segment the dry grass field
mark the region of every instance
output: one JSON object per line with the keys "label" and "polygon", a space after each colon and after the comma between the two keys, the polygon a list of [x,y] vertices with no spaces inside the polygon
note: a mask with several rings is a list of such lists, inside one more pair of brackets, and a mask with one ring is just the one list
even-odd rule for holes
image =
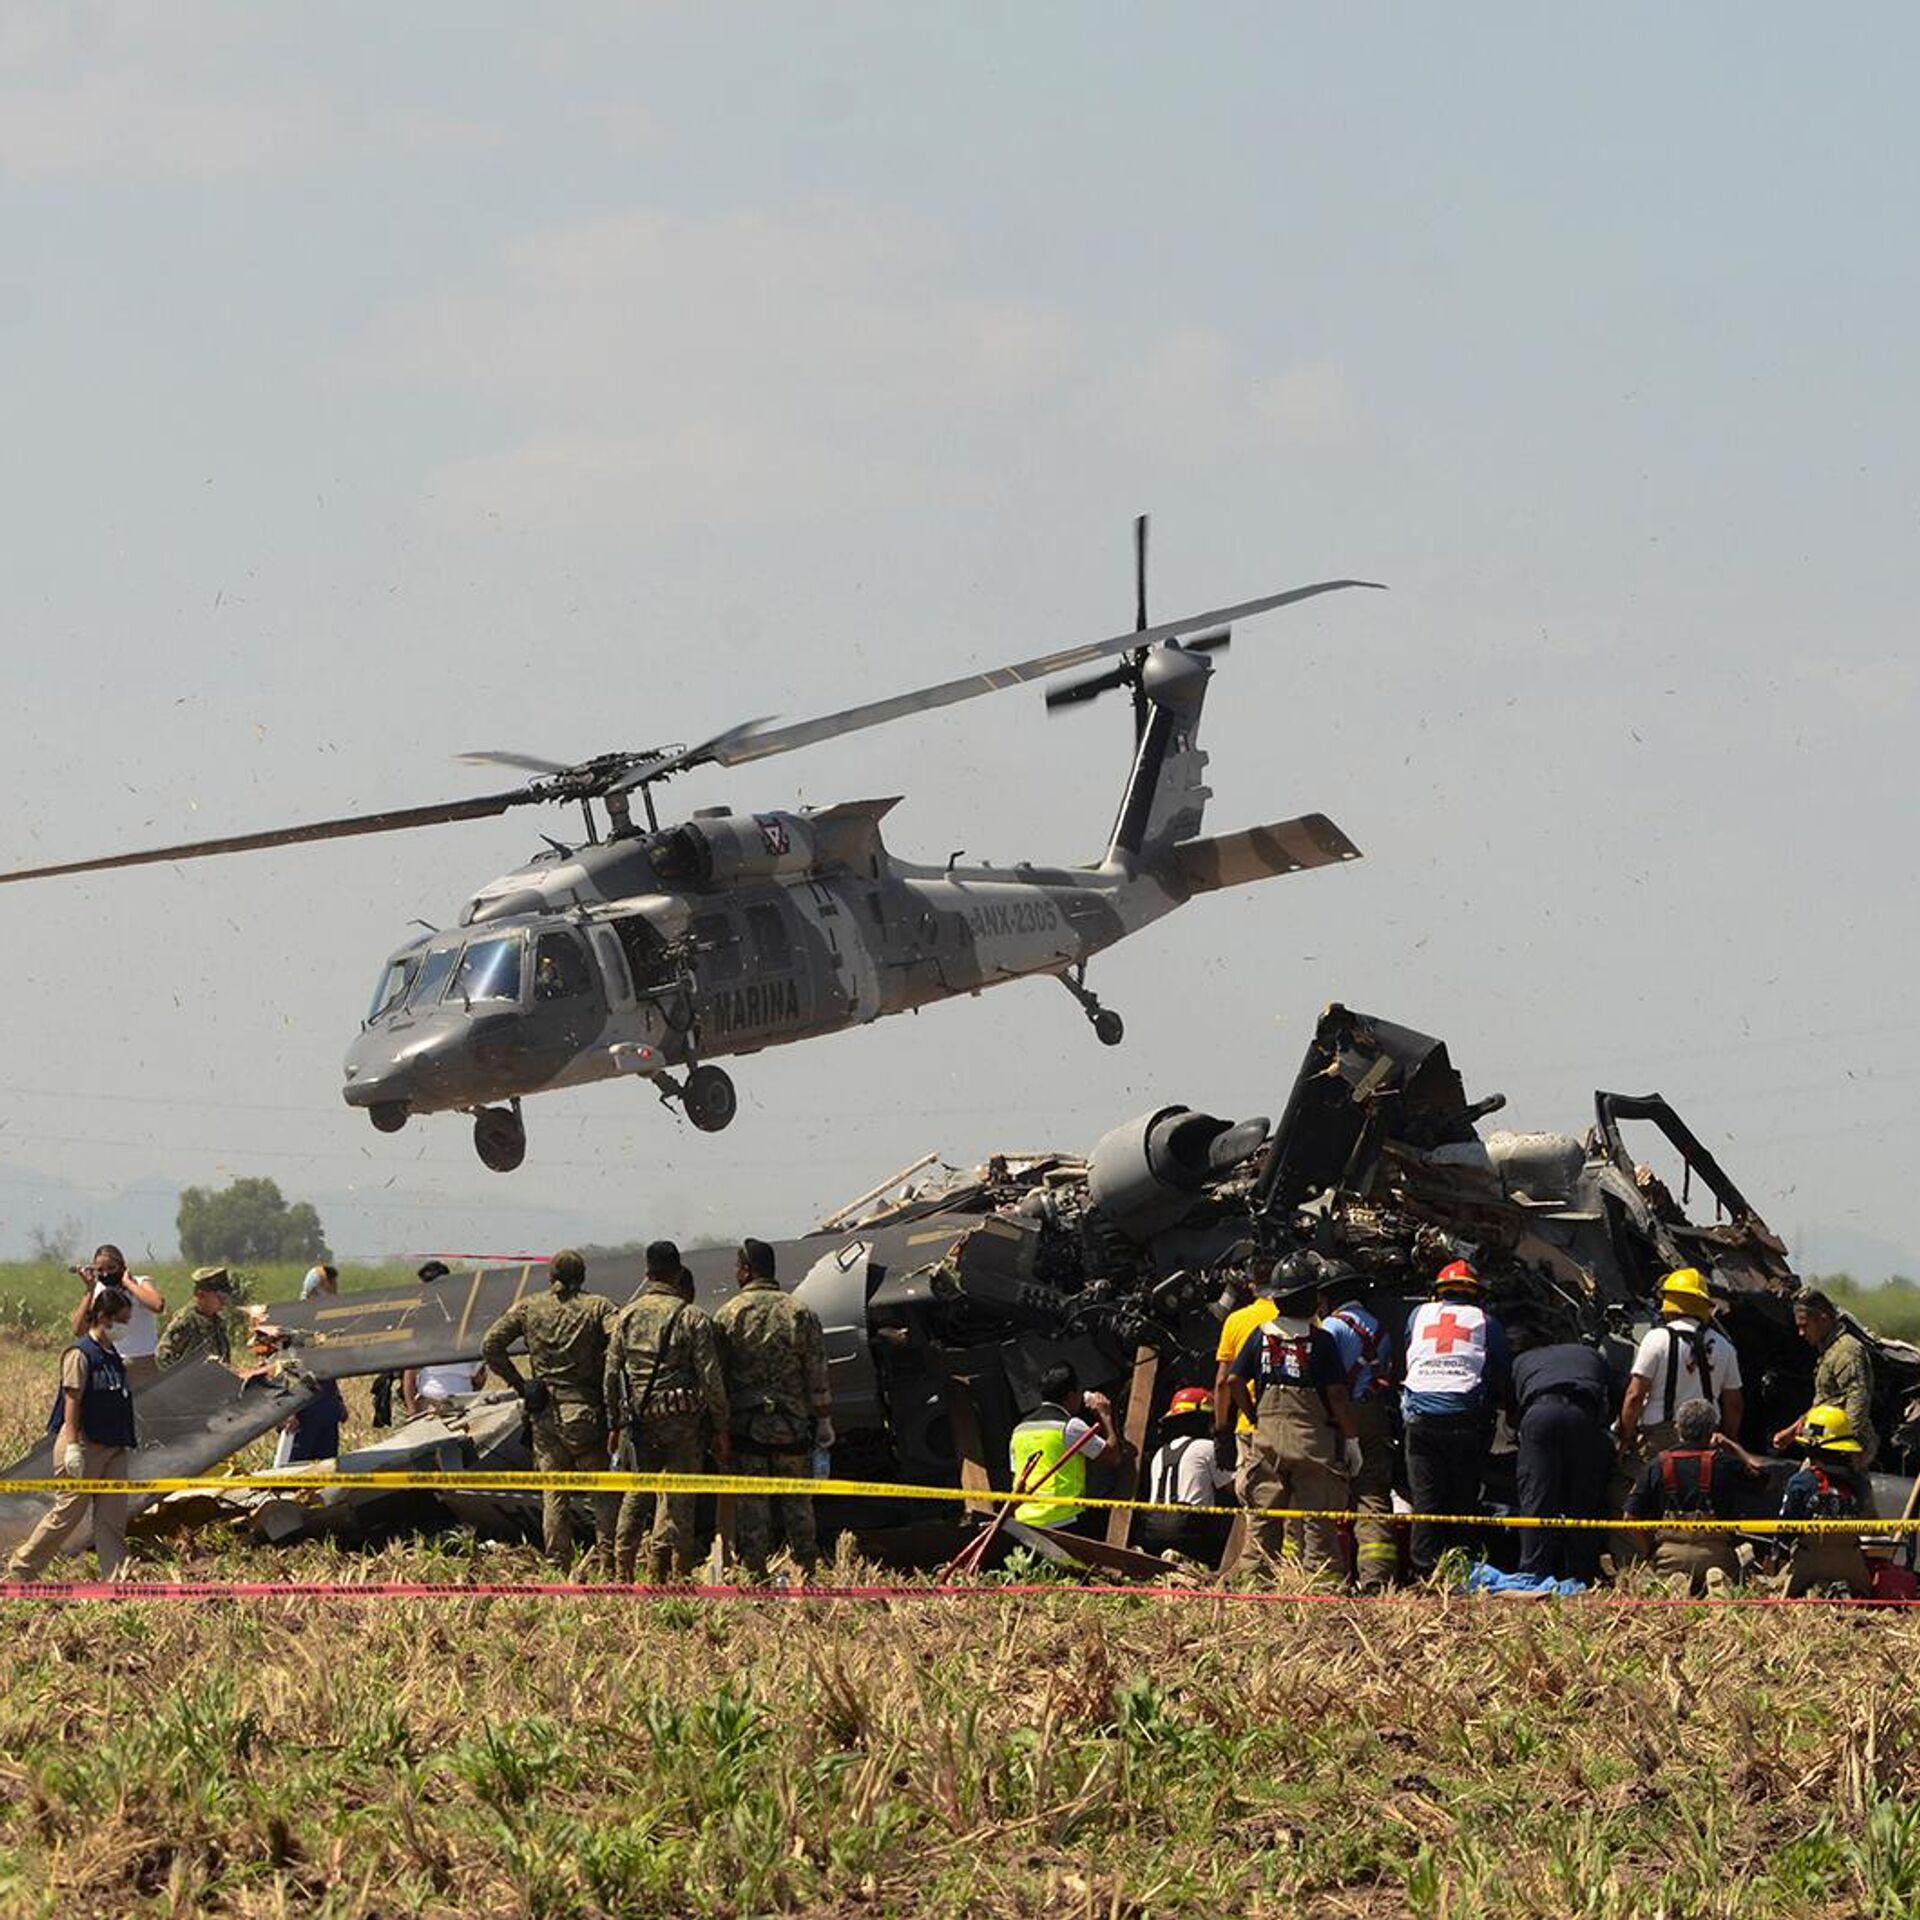
{"label": "dry grass field", "polygon": [[[0,1914],[12,1915],[453,1916],[833,1915],[1666,1916],[1908,1915],[1920,1909],[1920,1725],[1910,1710],[1920,1617],[1904,1614],[1478,1601],[1424,1594],[1385,1603],[1191,1600],[984,1589],[978,1597],[840,1601],[663,1597],[0,1602]],[[541,1578],[533,1552],[452,1537],[354,1555],[316,1544],[278,1552],[205,1537],[142,1551],[145,1574],[473,1581]],[[0,1446],[36,1428],[55,1346],[34,1341],[0,1355]]]}

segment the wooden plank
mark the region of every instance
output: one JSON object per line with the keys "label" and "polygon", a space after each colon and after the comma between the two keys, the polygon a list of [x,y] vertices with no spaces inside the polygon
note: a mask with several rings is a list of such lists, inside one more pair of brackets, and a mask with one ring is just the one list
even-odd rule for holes
{"label": "wooden plank", "polygon": [[998,1504],[990,1498],[993,1482],[985,1454],[977,1406],[969,1378],[952,1374],[943,1384],[943,1396],[960,1465],[960,1486],[969,1496],[964,1506],[969,1513],[990,1514]]}
{"label": "wooden plank", "polygon": [[[1131,1471],[1125,1483],[1115,1487],[1115,1498],[1138,1498],[1144,1479],[1146,1464],[1144,1445],[1153,1412],[1153,1399],[1157,1380],[1158,1354],[1154,1349],[1142,1345],[1136,1352],[1129,1386],[1124,1435],[1133,1457]],[[1128,1549],[1135,1515],[1131,1509],[1110,1510],[1105,1540],[1110,1547]]]}

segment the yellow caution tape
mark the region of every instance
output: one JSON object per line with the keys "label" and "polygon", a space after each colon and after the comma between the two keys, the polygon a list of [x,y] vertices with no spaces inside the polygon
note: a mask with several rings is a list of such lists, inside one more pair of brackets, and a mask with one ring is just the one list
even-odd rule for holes
{"label": "yellow caution tape", "polygon": [[[287,1471],[128,1479],[49,1478],[0,1480],[0,1492],[154,1495],[191,1492],[300,1494],[330,1491],[413,1491],[518,1494],[551,1491],[585,1494],[774,1495],[1009,1504],[1017,1498],[1005,1490],[794,1477],[606,1471],[422,1471],[293,1474]],[[1920,1532],[1920,1519],[1711,1519],[1549,1518],[1515,1515],[1427,1515],[1390,1511],[1235,1507],[1199,1508],[1175,1503],[1076,1495],[1073,1508],[1192,1515],[1213,1512],[1287,1520],[1441,1525],[1472,1528],[1597,1530],[1602,1531],[1890,1534]],[[1064,1504],[1043,1487],[1030,1497],[1040,1504]]]}

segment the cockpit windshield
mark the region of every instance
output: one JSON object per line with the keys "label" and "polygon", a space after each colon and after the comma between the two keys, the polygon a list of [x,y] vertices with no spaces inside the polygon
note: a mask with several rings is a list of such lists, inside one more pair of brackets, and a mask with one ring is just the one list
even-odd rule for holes
{"label": "cockpit windshield", "polygon": [[421,956],[416,951],[389,961],[379,980],[367,1018],[370,1023],[398,1006],[404,998],[420,966]]}
{"label": "cockpit windshield", "polygon": [[440,997],[460,951],[458,946],[432,948],[419,965],[419,969],[405,1002],[408,1008],[417,1011],[431,1007]]}
{"label": "cockpit windshield", "polygon": [[523,939],[516,934],[472,941],[465,950],[448,991],[450,996],[471,1002],[490,1001],[519,1001],[521,992],[521,967]]}

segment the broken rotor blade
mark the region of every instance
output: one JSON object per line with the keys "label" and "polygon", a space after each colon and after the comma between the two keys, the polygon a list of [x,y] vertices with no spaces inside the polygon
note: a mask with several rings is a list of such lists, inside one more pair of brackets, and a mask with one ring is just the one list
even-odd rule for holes
{"label": "broken rotor blade", "polygon": [[1382,583],[1345,579],[1316,583],[1226,607],[1203,612],[1094,643],[1073,647],[792,725],[753,734],[735,746],[719,749],[705,756],[723,766],[738,765],[1047,677],[1058,672],[1193,632],[1235,622],[1332,591],[1354,587],[1381,588]]}
{"label": "broken rotor blade", "polygon": [[137,852],[0,873],[0,884],[205,857],[334,839],[383,833],[497,815],[515,806],[535,802],[547,797],[526,789],[465,800],[309,823],[261,832],[187,843]]}

